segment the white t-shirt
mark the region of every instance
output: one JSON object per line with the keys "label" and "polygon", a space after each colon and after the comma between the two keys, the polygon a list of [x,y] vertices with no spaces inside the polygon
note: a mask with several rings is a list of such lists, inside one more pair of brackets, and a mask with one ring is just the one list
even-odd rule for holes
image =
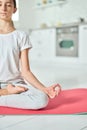
{"label": "white t-shirt", "polygon": [[23,81],[22,77],[21,76],[20,68],[19,57],[20,52],[25,49],[30,48],[32,47],[31,43],[30,43],[28,34],[22,31],[16,30],[12,32],[7,34],[0,34],[0,82],[18,82]]}

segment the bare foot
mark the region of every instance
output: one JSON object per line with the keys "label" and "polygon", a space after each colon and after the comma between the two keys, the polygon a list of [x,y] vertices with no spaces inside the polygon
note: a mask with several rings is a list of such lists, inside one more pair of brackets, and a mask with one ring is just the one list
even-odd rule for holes
{"label": "bare foot", "polygon": [[29,89],[21,86],[15,86],[11,84],[8,84],[7,88],[8,92],[8,94],[18,94],[24,92],[28,90]]}

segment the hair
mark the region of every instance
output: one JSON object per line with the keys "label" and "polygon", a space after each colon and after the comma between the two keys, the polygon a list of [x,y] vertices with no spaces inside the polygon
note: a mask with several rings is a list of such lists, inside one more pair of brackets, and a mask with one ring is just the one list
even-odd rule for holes
{"label": "hair", "polygon": [[16,7],[16,0],[13,0],[14,6],[15,9]]}
{"label": "hair", "polygon": [[[14,8],[18,7],[16,5],[16,0],[13,0]],[[12,20],[11,22],[13,27],[14,27],[14,24]]]}

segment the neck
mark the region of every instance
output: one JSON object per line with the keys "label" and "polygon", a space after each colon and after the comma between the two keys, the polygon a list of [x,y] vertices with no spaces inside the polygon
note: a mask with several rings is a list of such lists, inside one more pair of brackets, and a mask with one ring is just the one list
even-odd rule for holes
{"label": "neck", "polygon": [[0,20],[0,33],[8,33],[14,30],[15,30],[13,23],[13,21],[9,20],[11,21],[6,21]]}

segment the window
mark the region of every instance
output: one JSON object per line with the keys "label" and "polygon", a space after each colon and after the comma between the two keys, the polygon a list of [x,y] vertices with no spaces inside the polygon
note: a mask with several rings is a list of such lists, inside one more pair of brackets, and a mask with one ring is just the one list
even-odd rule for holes
{"label": "window", "polygon": [[12,17],[13,21],[19,21],[19,0],[16,0],[17,5],[17,9],[16,13],[13,14],[13,19]]}

